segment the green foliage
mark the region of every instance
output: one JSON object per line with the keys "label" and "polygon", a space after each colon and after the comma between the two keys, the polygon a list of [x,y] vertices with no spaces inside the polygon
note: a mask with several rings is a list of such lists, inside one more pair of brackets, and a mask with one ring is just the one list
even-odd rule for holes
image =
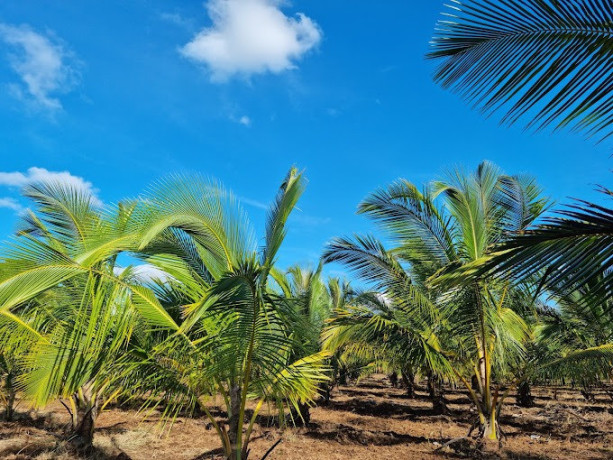
{"label": "green foliage", "polygon": [[442,60],[433,78],[444,87],[453,89],[486,114],[501,110],[505,112],[502,122],[513,123],[523,118],[529,118],[528,127],[543,128],[552,124],[555,128],[570,127],[601,138],[609,137],[613,120],[610,64],[613,57],[613,5],[612,1],[572,0],[452,0],[438,24],[428,57]]}

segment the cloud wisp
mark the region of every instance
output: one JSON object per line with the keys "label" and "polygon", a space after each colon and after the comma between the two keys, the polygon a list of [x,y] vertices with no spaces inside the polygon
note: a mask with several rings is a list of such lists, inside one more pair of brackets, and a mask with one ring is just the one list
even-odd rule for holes
{"label": "cloud wisp", "polygon": [[19,202],[13,198],[7,197],[4,197],[0,198],[0,208],[7,208],[16,212],[20,212],[23,209]]}
{"label": "cloud wisp", "polygon": [[16,26],[0,23],[0,39],[10,50],[7,55],[11,69],[18,75],[21,81],[20,83],[12,83],[9,88],[12,94],[19,99],[49,111],[56,111],[62,109],[62,104],[57,95],[68,93],[74,86],[77,79],[77,72],[73,63],[71,54],[56,38],[41,34],[26,25]]}
{"label": "cloud wisp", "polygon": [[[104,204],[97,195],[98,190],[94,188],[92,183],[79,176],[76,176],[67,171],[50,171],[44,168],[36,167],[31,167],[25,172],[4,172],[0,171],[0,186],[16,188],[20,189],[30,184],[41,183],[57,182],[68,185],[74,189],[92,196],[92,205],[100,207]],[[11,198],[4,198],[0,200],[0,207],[10,208],[17,211],[21,209],[18,202]],[[7,202],[2,207],[2,200],[11,200]],[[11,202],[19,207],[10,206]]]}
{"label": "cloud wisp", "polygon": [[208,0],[207,9],[212,25],[199,32],[191,41],[181,48],[181,54],[193,61],[205,65],[210,72],[211,80],[215,82],[224,82],[235,76],[249,77],[254,74],[277,73],[296,68],[296,62],[321,42],[322,32],[318,25],[311,19],[302,13],[298,13],[295,17],[287,17],[281,9],[282,0]]}

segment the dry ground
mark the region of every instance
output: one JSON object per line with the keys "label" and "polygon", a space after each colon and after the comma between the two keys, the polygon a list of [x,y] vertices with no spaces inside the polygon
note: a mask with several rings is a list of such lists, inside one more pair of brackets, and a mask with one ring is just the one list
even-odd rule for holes
{"label": "dry ground", "polygon": [[[385,378],[378,376],[336,391],[329,406],[312,409],[312,422],[309,427],[288,429],[283,432],[269,424],[270,419],[262,417],[255,432],[251,458],[259,460],[270,446],[282,437],[281,442],[268,459],[273,460],[349,459],[354,460],[476,458],[559,459],[613,459],[613,401],[606,394],[599,394],[595,403],[587,404],[578,391],[570,389],[560,390],[555,401],[551,389],[535,389],[537,407],[526,409],[516,407],[510,397],[501,421],[506,436],[502,447],[488,446],[483,450],[475,450],[474,444],[461,442],[440,452],[435,450],[448,441],[466,435],[473,419],[468,399],[462,392],[452,392],[448,397],[451,403],[452,416],[433,416],[430,411],[430,403],[422,392],[414,399],[406,399],[403,389],[392,389]],[[94,458],[102,460],[113,459],[153,460],[158,459],[219,459],[218,443],[215,433],[204,419],[179,418],[168,434],[160,435],[158,419],[155,415],[145,421],[133,411],[111,409],[100,416],[96,433]],[[19,422],[9,423],[0,422],[0,458],[16,460],[29,459],[72,459],[62,440],[62,430],[68,420],[64,409],[59,405],[37,414],[23,414]]]}

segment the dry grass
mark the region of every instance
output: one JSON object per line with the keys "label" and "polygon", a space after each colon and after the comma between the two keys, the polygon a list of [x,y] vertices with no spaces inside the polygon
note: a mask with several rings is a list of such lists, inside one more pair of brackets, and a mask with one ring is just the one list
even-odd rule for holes
{"label": "dry grass", "polygon": [[[587,403],[577,391],[568,388],[558,391],[556,401],[551,389],[536,389],[536,408],[523,409],[513,405],[512,397],[504,412],[501,421],[506,436],[502,447],[488,445],[477,451],[474,443],[460,442],[442,451],[435,450],[448,441],[466,434],[473,420],[467,397],[460,391],[448,395],[452,416],[436,416],[431,413],[429,402],[421,392],[416,399],[407,399],[401,389],[390,388],[385,379],[380,376],[365,381],[356,386],[344,387],[335,393],[330,406],[312,409],[312,422],[309,427],[288,429],[283,432],[271,425],[268,417],[262,417],[254,435],[251,458],[259,459],[277,439],[284,439],[268,459],[281,460],[350,459],[354,460],[467,458],[568,459],[613,459],[613,403],[607,395],[599,394],[595,403]],[[96,451],[91,458],[148,460],[163,459],[210,459],[219,458],[215,433],[204,419],[179,418],[168,433],[160,435],[159,420],[155,415],[144,421],[133,411],[114,409],[101,414],[95,441]],[[13,459],[61,460],[75,458],[67,449],[62,434],[68,418],[59,404],[37,415],[25,415],[16,423],[0,423],[0,458]]]}

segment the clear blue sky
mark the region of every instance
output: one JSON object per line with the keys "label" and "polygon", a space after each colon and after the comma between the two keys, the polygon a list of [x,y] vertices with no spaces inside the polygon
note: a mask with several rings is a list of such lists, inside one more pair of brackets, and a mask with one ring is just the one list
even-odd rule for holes
{"label": "clear blue sky", "polygon": [[0,3],[0,172],[0,183],[0,234],[7,236],[15,226],[18,209],[18,186],[38,175],[65,171],[94,185],[101,200],[111,202],[138,194],[150,183],[170,172],[198,172],[218,178],[250,203],[246,206],[258,230],[262,231],[264,212],[257,203],[268,203],[291,164],[304,169],[310,183],[292,225],[281,259],[282,264],[315,262],[327,240],[337,235],[370,230],[370,223],[355,214],[356,205],[367,193],[402,176],[419,184],[437,177],[456,164],[474,168],[483,158],[495,162],[508,173],[530,173],[537,177],[550,196],[562,202],[569,195],[595,200],[594,183],[610,184],[610,145],[597,146],[572,133],[524,133],[520,127],[505,128],[473,111],[454,95],[432,84],[433,63],[423,59],[443,0],[330,1],[222,0],[199,1],[119,0],[26,0]]}

